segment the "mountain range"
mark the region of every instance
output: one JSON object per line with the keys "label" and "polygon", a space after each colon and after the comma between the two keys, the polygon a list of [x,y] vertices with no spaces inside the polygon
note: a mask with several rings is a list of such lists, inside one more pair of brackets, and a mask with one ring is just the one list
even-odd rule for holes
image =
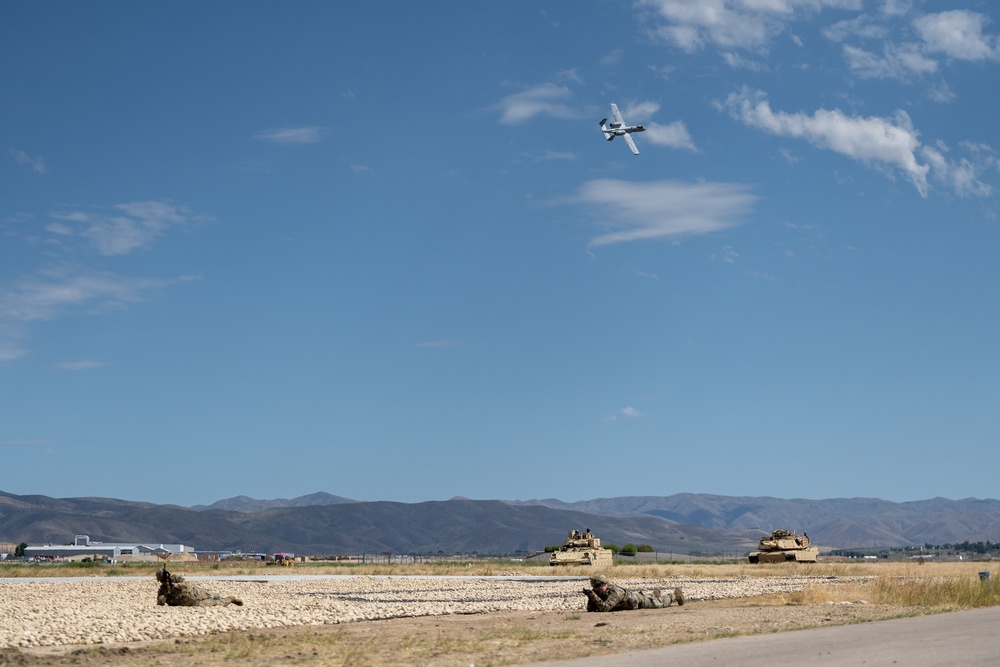
{"label": "mountain range", "polygon": [[69,544],[78,533],[103,542],[180,543],[199,550],[285,551],[308,554],[355,554],[365,552],[422,553],[499,553],[530,552],[561,543],[569,530],[589,528],[607,544],[649,544],[659,551],[683,554],[744,553],[752,549],[760,537],[776,528],[808,532],[813,543],[826,548],[914,546],[972,541],[1000,541],[1000,500],[952,500],[940,498],[902,503],[866,498],[812,500],[685,494],[606,498],[567,503],[556,499],[517,501],[454,499],[413,503],[357,501],[321,492],[290,499],[261,500],[242,495],[205,506],[184,507],[104,498],[53,498],[37,495],[21,496],[0,492],[0,543]]}

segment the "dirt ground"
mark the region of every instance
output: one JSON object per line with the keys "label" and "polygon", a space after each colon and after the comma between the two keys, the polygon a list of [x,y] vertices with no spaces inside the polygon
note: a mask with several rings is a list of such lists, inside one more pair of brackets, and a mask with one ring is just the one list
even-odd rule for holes
{"label": "dirt ground", "polygon": [[207,665],[245,665],[253,667],[276,664],[388,667],[402,665],[496,667],[657,647],[679,642],[702,641],[733,636],[878,620],[912,614],[912,610],[878,605],[841,603],[797,604],[782,595],[757,598],[690,602],[682,607],[609,613],[515,611],[443,616],[431,616],[225,633],[193,638],[92,647],[73,647],[0,650],[0,665],[34,666],[107,665],[114,667],[165,665],[188,667]]}

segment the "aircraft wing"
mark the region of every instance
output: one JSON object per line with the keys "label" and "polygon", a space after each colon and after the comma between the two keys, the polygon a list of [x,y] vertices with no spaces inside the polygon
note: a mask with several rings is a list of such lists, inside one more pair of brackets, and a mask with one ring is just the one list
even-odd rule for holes
{"label": "aircraft wing", "polygon": [[624,140],[631,150],[633,154],[638,155],[639,151],[631,135],[627,133],[622,136]]}
{"label": "aircraft wing", "polygon": [[621,126],[625,125],[623,118],[616,104],[611,103],[611,108],[612,112],[613,122],[618,125]]}

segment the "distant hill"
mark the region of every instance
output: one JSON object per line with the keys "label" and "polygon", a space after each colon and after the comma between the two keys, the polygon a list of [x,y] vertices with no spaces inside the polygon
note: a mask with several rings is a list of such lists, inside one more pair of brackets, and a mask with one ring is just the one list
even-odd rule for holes
{"label": "distant hill", "polygon": [[521,501],[511,501],[517,504],[533,504],[612,517],[653,516],[686,525],[697,525],[729,531],[753,530],[765,534],[776,528],[808,532],[812,542],[819,545],[840,548],[883,546],[917,546],[972,541],[1000,541],[1000,501],[993,499],[975,499],[951,500],[942,498],[898,503],[874,498],[849,498],[816,500],[763,497],[735,497],[701,494],[676,494],[664,497],[644,496],[607,498],[569,503],[553,499]]}
{"label": "distant hill", "polygon": [[321,492],[292,499],[260,500],[242,496],[195,508],[100,498],[56,499],[38,495],[20,496],[0,492],[0,542],[39,544],[68,544],[76,534],[87,534],[95,541],[132,541],[152,543],[181,543],[201,550],[282,551],[311,554],[352,554],[366,552],[423,553],[508,553],[539,550],[562,542],[569,530],[590,528],[607,544],[649,544],[662,553],[744,553],[754,547],[760,537],[776,528],[807,532],[814,544],[828,548],[915,546],[972,541],[1000,541],[1000,500],[952,500],[941,498],[901,503],[865,498],[810,500],[692,494],[607,498],[568,503],[554,499],[519,501],[453,499],[420,503],[360,502]]}
{"label": "distant hill", "polygon": [[698,526],[682,526],[653,517],[608,517],[535,505],[516,506],[499,501],[453,500],[418,503],[360,502],[272,508],[250,513],[218,509],[204,510],[102,498],[55,499],[42,496],[22,496],[0,493],[0,542],[39,544],[68,544],[76,534],[88,534],[93,541],[133,541],[151,543],[181,543],[201,550],[286,551],[309,554],[354,554],[365,552],[424,553],[507,553],[542,550],[546,545],[561,544],[570,529],[590,528],[606,543],[646,543],[663,552],[739,553],[756,544],[757,536]]}
{"label": "distant hill", "polygon": [[358,502],[358,501],[322,492],[312,493],[291,499],[259,500],[243,495],[217,501],[209,505],[195,505],[190,509],[201,510],[217,509],[250,513],[278,507],[300,507],[320,505],[327,505]]}

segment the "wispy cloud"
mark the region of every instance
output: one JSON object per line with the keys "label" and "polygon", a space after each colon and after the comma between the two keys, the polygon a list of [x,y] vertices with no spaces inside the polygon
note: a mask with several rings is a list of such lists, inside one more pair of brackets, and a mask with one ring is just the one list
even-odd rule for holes
{"label": "wispy cloud", "polygon": [[644,124],[647,130],[641,135],[637,135],[651,144],[695,151],[697,150],[691,137],[684,123],[678,120],[667,124],[659,124],[648,120],[662,108],[659,103],[649,100],[632,102],[626,105],[622,111],[624,117],[629,124]]}
{"label": "wispy cloud", "polygon": [[556,151],[549,149],[542,154],[540,159],[545,160],[560,160],[573,161],[578,159],[578,157],[575,153],[567,151]]}
{"label": "wispy cloud", "polygon": [[[819,109],[811,114],[804,112],[789,113],[773,111],[764,92],[745,88],[729,95],[723,106],[736,119],[750,126],[781,136],[802,139],[821,148],[829,149],[863,163],[892,170],[898,169],[912,182],[922,197],[928,196],[928,176],[951,188],[960,196],[990,196],[993,188],[979,179],[980,174],[994,171],[998,163],[992,148],[984,145],[963,144],[966,156],[954,158],[946,157],[949,150],[941,141],[932,146],[923,146],[909,116],[900,109],[890,118],[874,116],[864,117],[848,115],[838,109]],[[925,159],[926,163],[918,161],[918,154]]]}
{"label": "wispy cloud", "polygon": [[[120,310],[150,299],[158,291],[174,285],[200,280],[198,276],[182,276],[170,278],[154,278],[125,275],[108,267],[114,259],[140,249],[149,249],[168,231],[205,218],[193,215],[185,208],[169,202],[152,200],[125,203],[101,210],[63,210],[52,213],[42,227],[43,233],[22,229],[16,234],[31,247],[44,247],[43,265],[16,275],[0,276],[0,362],[7,362],[23,357],[29,353],[25,343],[30,337],[32,323]],[[71,361],[54,366],[63,370],[83,370],[104,364],[97,361]],[[99,266],[88,266],[85,262],[96,254],[100,256]]]}
{"label": "wispy cloud", "polygon": [[722,249],[721,253],[713,253],[709,256],[714,260],[718,260],[728,264],[735,264],[740,256],[739,252],[735,250],[732,246],[728,245]]}
{"label": "wispy cloud", "polygon": [[657,39],[691,53],[712,46],[730,49],[765,50],[772,39],[783,32],[788,24],[826,8],[861,10],[861,0],[719,0],[694,2],[690,0],[639,0],[638,4],[651,12],[651,31]]}
{"label": "wispy cloud", "polygon": [[666,180],[646,182],[634,182],[610,179],[586,181],[566,203],[583,204],[609,230],[592,239],[589,246],[596,247],[631,241],[659,240],[683,236],[708,233],[737,225],[751,212],[757,199],[749,186],[742,184],[709,182],[687,183]]}
{"label": "wispy cloud", "polygon": [[878,39],[886,37],[889,31],[887,25],[875,17],[867,14],[863,14],[852,19],[839,21],[825,27],[822,31],[823,36],[834,42],[843,42],[851,38],[866,39]]}
{"label": "wispy cloud", "polygon": [[631,406],[627,406],[622,408],[615,413],[605,416],[606,421],[617,421],[622,418],[627,419],[634,419],[646,416],[644,413]]}
{"label": "wispy cloud", "polygon": [[321,142],[325,137],[326,132],[325,128],[318,126],[302,126],[304,127],[282,128],[278,128],[261,131],[253,137],[258,140],[281,145],[300,144],[313,144]]}
{"label": "wispy cloud", "polygon": [[49,224],[46,231],[61,236],[74,236],[87,239],[96,251],[105,256],[125,255],[135,250],[148,247],[158,239],[168,228],[186,225],[191,219],[190,213],[186,208],[162,201],[143,201],[120,204],[112,208],[118,213],[106,213],[83,211],[58,211],[51,215],[57,222]]}
{"label": "wispy cloud", "polygon": [[698,151],[691,137],[682,121],[676,121],[666,125],[651,123],[646,126],[646,132],[641,135],[643,139],[648,140],[651,144],[665,146],[693,151]]}
{"label": "wispy cloud", "polygon": [[602,66],[608,67],[616,65],[620,62],[624,53],[621,48],[617,48],[612,50],[612,51],[601,57],[599,61]]}
{"label": "wispy cloud", "polygon": [[963,146],[972,157],[962,156],[951,159],[947,155],[952,151],[944,142],[940,141],[933,146],[924,146],[920,152],[932,167],[932,172],[937,180],[954,189],[959,196],[990,197],[993,193],[993,187],[981,180],[980,176],[987,171],[994,172],[1000,163],[995,152],[988,147],[967,144]]}
{"label": "wispy cloud", "polygon": [[580,113],[564,102],[572,95],[568,87],[547,83],[509,95],[501,100],[497,106],[502,112],[500,122],[506,124],[517,124],[525,122],[540,114],[565,119],[580,118]]}
{"label": "wispy cloud", "polygon": [[966,10],[953,10],[921,16],[914,20],[913,25],[924,41],[927,51],[933,53],[942,53],[951,58],[970,61],[993,60],[1000,59],[1000,50],[997,35],[983,35],[984,26],[991,20],[986,15]]}
{"label": "wispy cloud", "polygon": [[[184,276],[172,279],[137,278],[104,271],[62,266],[39,271],[0,283],[0,362],[11,361],[29,353],[22,343],[29,337],[29,323],[51,320],[78,315],[93,315],[125,308],[129,305],[145,301],[155,292],[172,285],[198,280],[198,276]],[[82,365],[75,368],[61,366],[68,370],[82,370]],[[89,364],[98,362],[73,362]]]}
{"label": "wispy cloud", "polygon": [[11,153],[17,164],[29,167],[33,171],[40,174],[46,173],[47,167],[45,160],[39,156],[32,156],[22,150],[15,149],[11,149]]}
{"label": "wispy cloud", "polygon": [[903,111],[897,111],[893,118],[849,116],[838,109],[820,109],[811,114],[803,112],[789,113],[773,111],[764,92],[744,88],[727,96],[724,106],[732,116],[749,126],[761,129],[776,135],[803,139],[822,148],[826,148],[863,162],[880,164],[900,169],[914,185],[922,196],[928,195],[927,175],[929,167],[918,162],[915,153],[921,143],[908,115]]}
{"label": "wispy cloud", "polygon": [[733,52],[723,52],[722,56],[727,65],[734,69],[745,69],[756,72],[768,71],[769,69],[765,63],[755,60],[751,60]]}
{"label": "wispy cloud", "polygon": [[[907,81],[940,71],[940,56],[959,61],[1000,60],[1000,47],[997,36],[983,33],[990,20],[986,15],[966,10],[954,10],[917,16],[907,23],[900,22],[899,18],[912,10],[912,3],[886,2],[879,15],[863,14],[853,19],[837,22],[823,29],[824,36],[835,42],[843,42],[843,55],[851,70],[861,78],[896,79]],[[882,39],[882,45],[874,49],[849,42],[862,42]],[[932,99],[941,99],[940,95],[932,94]],[[908,32],[905,28],[907,24],[913,28]]]}
{"label": "wispy cloud", "polygon": [[44,270],[16,279],[0,285],[0,319],[12,322],[27,322],[52,319],[74,311],[93,313],[120,309],[128,304],[144,301],[149,293],[169,285],[198,279],[191,276],[168,280],[129,277],[109,272],[63,267]]}
{"label": "wispy cloud", "polygon": [[883,52],[879,54],[851,45],[843,45],[843,53],[849,67],[858,77],[881,79],[892,78],[906,80],[915,75],[934,74],[938,69],[938,62],[924,55],[916,44],[907,44],[897,45],[888,43],[883,46]]}

